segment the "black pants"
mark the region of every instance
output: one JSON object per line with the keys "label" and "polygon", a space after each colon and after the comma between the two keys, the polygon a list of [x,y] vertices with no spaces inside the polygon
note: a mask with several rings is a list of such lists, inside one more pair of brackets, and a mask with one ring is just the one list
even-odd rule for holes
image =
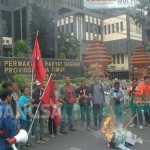
{"label": "black pants", "polygon": [[93,108],[94,120],[94,124],[96,128],[97,126],[97,118],[99,118],[99,127],[101,127],[102,123],[102,114],[103,108],[103,104],[93,104]]}
{"label": "black pants", "polygon": [[49,134],[51,135],[52,134],[56,134],[57,132],[57,128],[53,119],[49,117],[48,126]]}
{"label": "black pants", "polygon": [[146,112],[145,114],[144,112],[145,120],[148,124],[149,122],[150,124],[150,113]]}

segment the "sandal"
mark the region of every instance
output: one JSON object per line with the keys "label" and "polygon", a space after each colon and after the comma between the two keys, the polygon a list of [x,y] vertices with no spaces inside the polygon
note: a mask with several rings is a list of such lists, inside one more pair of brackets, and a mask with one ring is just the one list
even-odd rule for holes
{"label": "sandal", "polygon": [[20,145],[20,150],[28,150],[26,146],[27,145]]}
{"label": "sandal", "polygon": [[33,145],[31,143],[27,142],[26,145],[26,147],[33,147]]}

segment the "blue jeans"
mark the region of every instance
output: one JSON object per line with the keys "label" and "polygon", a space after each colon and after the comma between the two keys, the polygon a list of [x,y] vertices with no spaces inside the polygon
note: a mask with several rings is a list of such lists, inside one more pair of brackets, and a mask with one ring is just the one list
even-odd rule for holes
{"label": "blue jeans", "polygon": [[84,127],[84,124],[85,114],[87,118],[87,127],[90,127],[90,110],[91,110],[90,106],[80,106],[81,112],[81,127]]}
{"label": "blue jeans", "polygon": [[65,129],[65,125],[66,127],[65,122],[66,116],[67,114],[68,118],[69,129],[73,129],[73,104],[66,104],[62,106],[61,109],[61,113],[62,119],[61,117],[60,131],[66,130]]}
{"label": "blue jeans", "polygon": [[21,129],[23,129],[27,132],[28,132],[30,124],[30,121],[22,120],[21,118],[20,122],[21,126]]}

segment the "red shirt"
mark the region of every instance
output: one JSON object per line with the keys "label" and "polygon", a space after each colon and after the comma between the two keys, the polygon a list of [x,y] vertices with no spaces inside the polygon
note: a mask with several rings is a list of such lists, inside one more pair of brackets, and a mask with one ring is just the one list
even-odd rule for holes
{"label": "red shirt", "polygon": [[68,103],[74,103],[76,101],[74,89],[71,85],[67,86],[66,87],[66,94],[68,98]]}

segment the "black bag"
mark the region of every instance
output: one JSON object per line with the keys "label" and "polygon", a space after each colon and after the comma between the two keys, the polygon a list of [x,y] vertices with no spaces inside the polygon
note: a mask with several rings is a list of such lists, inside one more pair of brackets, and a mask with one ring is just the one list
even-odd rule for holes
{"label": "black bag", "polygon": [[9,133],[9,130],[0,130],[0,138],[6,138]]}

